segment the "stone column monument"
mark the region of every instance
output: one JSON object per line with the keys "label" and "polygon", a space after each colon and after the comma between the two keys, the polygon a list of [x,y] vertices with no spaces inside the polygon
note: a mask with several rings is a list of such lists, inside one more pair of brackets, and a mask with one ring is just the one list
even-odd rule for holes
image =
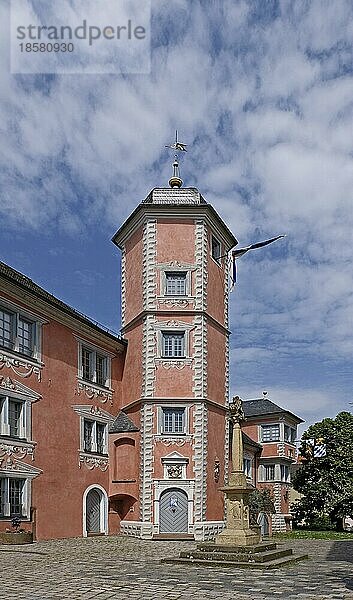
{"label": "stone column monument", "polygon": [[249,496],[254,489],[248,488],[243,468],[243,448],[241,427],[240,424],[245,419],[242,405],[242,401],[239,396],[235,396],[229,406],[229,418],[233,425],[232,448],[232,471],[229,478],[229,482],[227,486],[220,489],[225,493],[226,511],[226,527],[216,538],[215,545],[226,545],[249,546],[259,544],[261,536],[259,531],[250,530],[249,519]]}

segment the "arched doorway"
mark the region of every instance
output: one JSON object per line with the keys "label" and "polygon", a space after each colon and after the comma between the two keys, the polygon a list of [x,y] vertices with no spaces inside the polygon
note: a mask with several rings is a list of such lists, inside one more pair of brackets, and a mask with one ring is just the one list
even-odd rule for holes
{"label": "arched doorway", "polygon": [[186,493],[182,490],[176,488],[172,488],[163,492],[160,497],[160,533],[188,533],[188,498]]}
{"label": "arched doorway", "polygon": [[85,492],[83,500],[83,532],[84,536],[91,535],[107,534],[107,495],[104,489],[98,485],[90,486]]}

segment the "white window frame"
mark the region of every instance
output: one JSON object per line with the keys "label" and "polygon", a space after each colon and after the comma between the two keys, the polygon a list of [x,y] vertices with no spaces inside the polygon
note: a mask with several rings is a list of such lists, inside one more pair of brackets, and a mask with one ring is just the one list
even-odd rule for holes
{"label": "white window frame", "polygon": [[[190,332],[195,326],[191,323],[169,320],[171,321],[159,321],[154,323],[153,327],[157,334],[157,356],[156,358],[162,361],[183,361],[187,362],[187,359],[190,359]],[[163,333],[171,333],[169,334],[177,333],[184,334],[184,356],[180,357],[165,357],[163,354]]]}
{"label": "white window frame", "polygon": [[[76,405],[72,408],[80,417],[79,427],[80,439],[80,443],[79,452],[83,455],[88,456],[95,455],[98,457],[108,455],[108,442],[109,426],[114,422],[114,416],[105,411],[96,408],[89,405]],[[105,425],[104,438],[104,453],[97,453],[97,434],[96,427],[97,423]],[[92,450],[90,451],[85,450],[85,437],[84,433],[85,429],[84,427],[85,421],[93,422],[92,433],[91,431]]]}
{"label": "white window frame", "polygon": [[[157,427],[159,435],[172,437],[177,436],[184,436],[188,434],[189,428],[189,411],[187,405],[171,404],[159,406],[158,409],[158,414]],[[183,432],[168,432],[164,431],[164,418],[165,410],[184,410],[183,421]]]}
{"label": "white window frame", "polygon": [[[292,482],[291,481],[290,472],[290,466],[285,464],[280,464],[280,474],[281,482],[288,483]],[[287,470],[287,477],[286,474],[286,468]]]}
{"label": "white window frame", "polygon": [[[5,469],[0,469],[0,478],[5,480],[16,479],[20,479],[24,480],[24,485],[22,491],[22,518],[29,520],[30,518],[31,496],[31,481],[43,472],[41,470],[26,463],[16,461],[14,469],[9,471]],[[0,520],[8,520],[11,518],[10,511],[10,505],[8,501],[4,507],[4,514],[0,515]]]}
{"label": "white window frame", "polygon": [[249,456],[244,455],[243,460],[243,467],[244,473],[246,477],[249,481],[253,481],[253,459]]}
{"label": "white window frame", "polygon": [[[222,244],[218,237],[217,237],[212,233],[211,232],[210,247],[210,254],[213,261],[219,266],[221,266],[222,248]],[[214,254],[214,244],[217,244],[219,248],[219,255],[217,258]]]}
{"label": "white window frame", "polygon": [[[260,425],[260,439],[261,443],[277,443],[281,441],[281,424],[277,423],[265,423]],[[277,439],[273,439],[265,440],[263,435],[264,429],[274,428],[274,427],[278,428],[278,437]]]}
{"label": "white window frame", "polygon": [[[264,465],[263,474],[263,481],[266,482],[272,482],[276,481],[276,465],[271,463],[269,464]],[[273,478],[268,478],[266,475],[266,470],[269,469],[273,470]]]}
{"label": "white window frame", "polygon": [[[168,297],[184,297],[188,296],[187,281],[187,271],[183,271],[164,271],[164,295]],[[168,291],[168,281],[174,281],[173,277],[179,277],[183,282],[183,286],[184,288],[182,293],[175,290]]]}
{"label": "white window frame", "polygon": [[[166,330],[161,332],[162,340],[162,352],[161,357],[167,359],[182,359],[186,358],[187,354],[186,349],[186,338],[185,331],[170,331]],[[166,336],[171,336],[172,346],[171,350],[173,354],[165,354],[165,348]],[[181,346],[181,354],[175,354],[177,346],[173,343],[173,336],[182,341]]]}
{"label": "white window frame", "polygon": [[[14,391],[0,390],[0,437],[5,436],[11,439],[22,439],[27,441],[31,440],[32,431],[31,422],[31,407],[32,403],[37,401],[42,397],[28,388],[24,388],[28,390],[28,394]],[[10,436],[9,409],[9,403],[12,401],[18,402],[22,404],[20,419],[20,436]]]}
{"label": "white window frame", "polygon": [[[295,445],[297,434],[297,428],[291,425],[285,423],[284,425],[283,434],[283,441],[286,443],[293,445]],[[286,427],[290,432],[290,438],[288,441],[286,438]]]}
{"label": "white window frame", "polygon": [[[11,355],[24,357],[27,360],[33,360],[40,363],[41,357],[41,326],[47,322],[46,320],[31,312],[30,311],[2,298],[0,302],[0,309],[11,315],[13,320],[12,327],[14,329],[13,336],[13,347],[4,346],[0,344],[0,351]],[[32,332],[33,340],[31,353],[29,354],[20,351],[19,347],[20,343],[20,339],[18,335],[18,324],[20,319],[30,322],[33,330]]]}
{"label": "white window frame", "polygon": [[[111,389],[111,361],[114,355],[84,340],[78,339],[78,377],[82,383],[89,385],[93,385],[98,387],[102,389]],[[96,361],[97,354],[105,358],[106,360],[106,380],[104,385],[97,383],[97,373],[96,369],[97,359]],[[92,379],[87,379],[83,377],[83,367],[82,358],[83,354],[82,352],[84,348],[91,353],[92,369]]]}

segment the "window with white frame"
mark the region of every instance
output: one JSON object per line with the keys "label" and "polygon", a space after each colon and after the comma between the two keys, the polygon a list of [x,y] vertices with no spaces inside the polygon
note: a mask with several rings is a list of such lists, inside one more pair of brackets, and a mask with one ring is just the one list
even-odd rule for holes
{"label": "window with white frame", "polygon": [[81,378],[85,381],[98,384],[103,387],[109,387],[110,371],[111,360],[110,357],[96,349],[80,342],[80,368],[79,370]]}
{"label": "window with white frame", "polygon": [[107,454],[107,425],[99,422],[95,420],[83,419],[83,451],[86,452],[100,454]]}
{"label": "window with white frame", "polygon": [[175,272],[165,272],[165,295],[170,296],[185,296],[187,293],[187,272],[177,271]]}
{"label": "window with white frame", "polygon": [[13,437],[14,438],[28,438],[28,428],[26,408],[26,403],[22,400],[8,396],[0,396],[0,435]]}
{"label": "window with white frame", "polygon": [[211,238],[211,255],[214,260],[219,263],[220,263],[221,255],[221,244],[219,240],[212,235]]}
{"label": "window with white frame", "polygon": [[264,468],[264,481],[274,481],[275,479],[275,465],[273,464],[269,465],[265,465]]}
{"label": "window with white frame", "polygon": [[252,479],[252,460],[249,458],[245,457],[243,460],[243,467],[244,473],[247,478]]}
{"label": "window with white frame", "polygon": [[273,424],[269,425],[262,425],[261,428],[261,441],[264,442],[270,442],[279,441],[280,439],[280,425],[278,424]]}
{"label": "window with white frame", "polygon": [[27,317],[23,314],[14,310],[0,306],[0,346],[8,350],[14,351],[30,357],[35,356],[37,352],[39,329],[39,324],[35,321]]}
{"label": "window with white frame", "polygon": [[162,407],[162,433],[167,434],[184,434],[186,429],[185,411],[185,407],[181,408],[182,407]]}
{"label": "window with white frame", "polygon": [[162,331],[162,357],[175,358],[185,357],[185,332],[172,332]]}
{"label": "window with white frame", "polygon": [[9,517],[21,517],[25,516],[24,503],[25,505],[24,491],[26,480],[21,478],[4,477],[0,477],[0,518]]}
{"label": "window with white frame", "polygon": [[290,481],[290,471],[289,466],[285,465],[280,465],[281,481],[289,483]]}
{"label": "window with white frame", "polygon": [[284,425],[284,441],[289,443],[294,444],[296,439],[296,428],[286,425]]}

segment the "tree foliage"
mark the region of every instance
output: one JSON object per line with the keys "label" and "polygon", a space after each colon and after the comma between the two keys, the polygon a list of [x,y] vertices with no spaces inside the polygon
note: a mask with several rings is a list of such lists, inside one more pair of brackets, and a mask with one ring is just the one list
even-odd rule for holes
{"label": "tree foliage", "polygon": [[[309,427],[302,437],[302,444],[300,450],[302,457],[301,465],[294,476],[292,482],[294,488],[304,496],[292,505],[291,510],[296,523],[303,521],[308,526],[312,528],[331,528],[342,529],[344,515],[353,515],[353,415],[348,412],[341,412],[333,419],[328,418]],[[326,446],[326,455],[320,458],[316,458],[307,452],[308,440],[312,439],[317,440],[321,438]]]}
{"label": "tree foliage", "polygon": [[264,489],[262,490],[256,489],[249,495],[250,520],[251,524],[256,524],[259,513],[262,512],[269,514],[276,513],[273,500],[269,489]]}

